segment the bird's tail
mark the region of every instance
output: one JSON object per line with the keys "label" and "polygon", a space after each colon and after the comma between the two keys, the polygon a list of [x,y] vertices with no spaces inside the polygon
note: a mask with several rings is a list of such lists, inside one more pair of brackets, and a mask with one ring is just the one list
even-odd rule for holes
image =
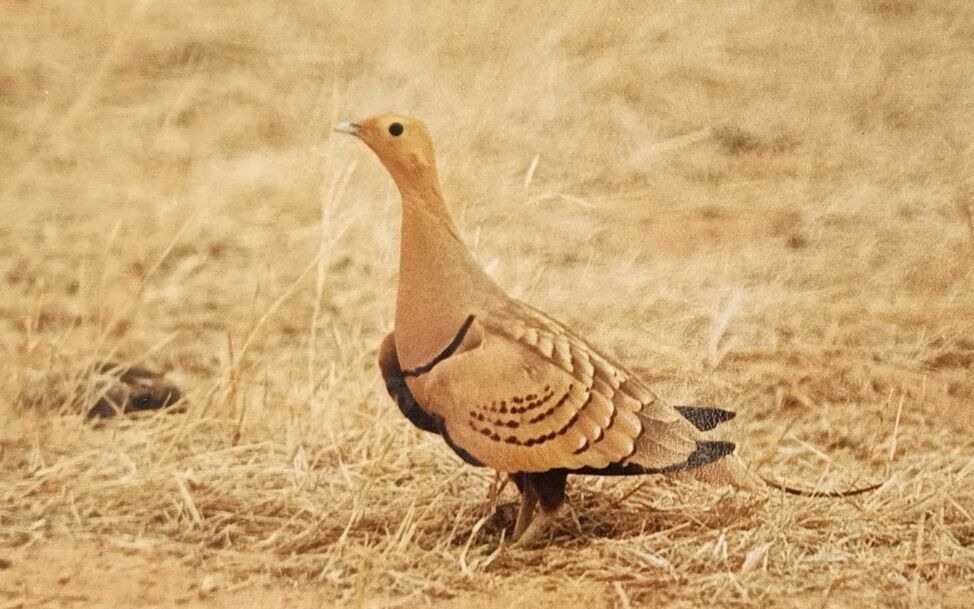
{"label": "bird's tail", "polygon": [[886,481],[862,487],[833,491],[797,488],[772,480],[763,477],[755,473],[735,454],[731,454],[715,462],[687,471],[685,475],[715,485],[729,485],[739,489],[751,492],[765,492],[769,487],[793,495],[809,497],[830,498],[848,497],[865,493],[881,487]]}
{"label": "bird's tail", "polygon": [[[687,470],[684,475],[715,485],[728,485],[751,492],[762,492],[770,488],[776,489],[789,494],[810,497],[839,498],[857,495],[874,490],[883,485],[885,481],[864,487],[835,491],[806,490],[783,484],[776,481],[764,478],[754,472],[735,454],[729,454],[719,459]],[[733,412],[715,408],[692,406],[681,406],[676,409],[700,431],[709,431],[721,423],[735,417]]]}

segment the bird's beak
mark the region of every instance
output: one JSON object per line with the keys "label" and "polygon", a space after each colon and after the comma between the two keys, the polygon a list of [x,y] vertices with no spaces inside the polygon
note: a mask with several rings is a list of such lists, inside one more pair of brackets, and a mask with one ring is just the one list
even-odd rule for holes
{"label": "bird's beak", "polygon": [[338,124],[334,127],[334,131],[338,132],[345,133],[357,136],[359,131],[359,125],[349,121],[345,121]]}

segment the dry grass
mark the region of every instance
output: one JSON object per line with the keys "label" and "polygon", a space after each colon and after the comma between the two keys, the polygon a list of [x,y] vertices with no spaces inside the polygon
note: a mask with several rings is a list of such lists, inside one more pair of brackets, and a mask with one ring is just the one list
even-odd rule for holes
{"label": "dry grass", "polygon": [[[966,0],[886,0],[667,4],[652,12],[623,2],[593,8],[501,3],[446,7],[399,3],[235,2],[31,2],[11,0],[0,4],[0,355],[0,555],[0,607],[188,603],[217,607],[248,601],[307,606],[330,602],[358,606],[727,606],[968,606],[974,576],[974,227],[971,218],[974,13]],[[376,344],[392,323],[399,206],[391,182],[364,147],[329,134],[334,122],[391,108],[424,117],[437,140],[446,191],[470,244],[502,284],[588,333],[642,371],[668,400],[726,405],[741,412],[732,434],[764,475],[830,487],[891,477],[883,489],[862,498],[835,501],[746,495],[678,481],[577,479],[570,493],[573,512],[545,550],[513,550],[500,542],[513,517],[514,492],[504,489],[495,515],[487,500],[492,473],[463,466],[439,441],[414,431],[384,395],[374,363]],[[17,406],[30,371],[75,370],[109,358],[169,369],[189,396],[189,412],[92,427],[59,399],[27,412]],[[157,583],[133,593],[136,572]]]}

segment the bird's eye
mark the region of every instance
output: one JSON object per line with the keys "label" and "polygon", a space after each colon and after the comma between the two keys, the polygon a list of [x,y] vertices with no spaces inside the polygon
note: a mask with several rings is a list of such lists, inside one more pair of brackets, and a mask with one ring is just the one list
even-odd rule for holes
{"label": "bird's eye", "polygon": [[389,126],[388,130],[390,134],[394,136],[398,136],[402,134],[404,130],[402,123],[394,122]]}

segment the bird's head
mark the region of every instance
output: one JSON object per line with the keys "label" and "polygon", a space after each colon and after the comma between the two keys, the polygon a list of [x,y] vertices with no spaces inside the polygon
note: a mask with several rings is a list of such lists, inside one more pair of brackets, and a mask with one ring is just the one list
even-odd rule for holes
{"label": "bird's head", "polygon": [[390,173],[402,192],[427,184],[432,179],[436,184],[435,156],[430,136],[424,124],[417,120],[406,116],[394,114],[381,114],[353,122],[342,122],[335,127],[335,131],[351,134],[362,140],[377,156]]}

